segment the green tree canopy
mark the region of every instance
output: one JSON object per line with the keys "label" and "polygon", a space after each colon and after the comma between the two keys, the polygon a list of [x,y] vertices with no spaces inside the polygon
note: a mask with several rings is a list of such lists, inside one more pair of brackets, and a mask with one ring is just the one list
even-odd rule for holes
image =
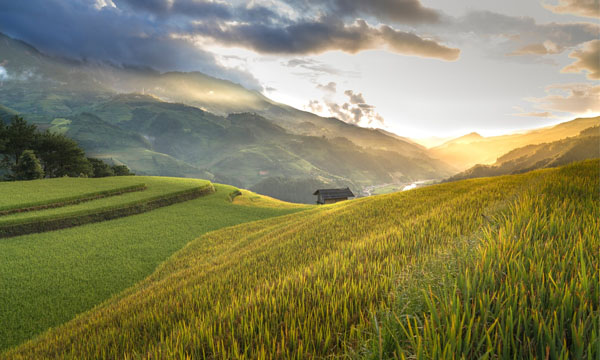
{"label": "green tree canopy", "polygon": [[17,163],[12,168],[13,173],[12,177],[16,180],[29,180],[40,179],[44,177],[44,172],[41,165],[39,160],[36,156],[33,150],[24,150],[19,158]]}
{"label": "green tree canopy", "polygon": [[34,124],[29,124],[21,117],[15,116],[8,126],[2,126],[1,132],[3,140],[0,149],[4,155],[2,167],[9,168],[18,164],[21,154],[27,149],[34,149],[37,138],[37,128]]}
{"label": "green tree canopy", "polygon": [[78,145],[75,141],[61,134],[53,133],[48,131],[39,135],[39,139],[36,148],[38,154],[42,162],[47,177],[57,177],[68,176],[72,177],[85,176],[93,176],[93,171],[92,167],[85,156],[85,152]]}
{"label": "green tree canopy", "polygon": [[128,167],[124,165],[113,165],[111,168],[114,173],[115,176],[127,176],[134,175],[136,174],[132,173]]}
{"label": "green tree canopy", "polygon": [[[22,117],[15,116],[8,126],[0,121],[0,168],[8,171],[7,179],[15,179],[38,178],[37,166],[40,166],[42,177],[57,177],[68,176],[72,177],[87,176],[97,177],[133,175],[125,165],[115,165],[111,166],[98,159],[87,158],[83,149],[79,147],[78,143],[64,135],[48,131],[41,133],[37,131],[36,125],[27,123]],[[21,159],[29,161],[23,168],[20,163]]]}
{"label": "green tree canopy", "polygon": [[102,160],[94,158],[88,158],[88,160],[91,165],[93,169],[93,177],[97,178],[102,177],[114,176],[115,174],[112,168]]}

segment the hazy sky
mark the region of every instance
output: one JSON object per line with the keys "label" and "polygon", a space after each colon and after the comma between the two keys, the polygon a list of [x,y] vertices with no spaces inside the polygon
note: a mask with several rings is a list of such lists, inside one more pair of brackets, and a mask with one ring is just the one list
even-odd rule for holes
{"label": "hazy sky", "polygon": [[166,0],[31,0],[27,1],[1,1],[0,6],[0,31],[29,42],[49,53],[128,64],[147,65],[162,70],[200,71],[257,89],[272,99],[303,109],[367,126],[386,128],[406,137],[454,136],[475,130],[485,135],[552,124],[577,116],[600,115],[599,0],[320,0],[263,0],[241,1]]}

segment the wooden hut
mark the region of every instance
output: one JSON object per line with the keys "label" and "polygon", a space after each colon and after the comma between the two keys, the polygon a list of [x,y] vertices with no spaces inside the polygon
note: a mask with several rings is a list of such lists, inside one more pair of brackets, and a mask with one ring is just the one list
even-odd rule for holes
{"label": "wooden hut", "polygon": [[336,203],[342,201],[349,200],[347,199],[355,196],[348,187],[341,189],[318,189],[312,194],[317,196],[317,204],[329,204]]}

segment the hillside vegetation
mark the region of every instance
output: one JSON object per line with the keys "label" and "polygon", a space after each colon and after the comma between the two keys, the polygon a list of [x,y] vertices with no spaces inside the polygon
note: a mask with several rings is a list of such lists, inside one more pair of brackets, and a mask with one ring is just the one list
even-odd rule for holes
{"label": "hillside vegetation", "polygon": [[[207,232],[242,223],[296,212],[307,207],[270,199],[245,191],[231,202],[229,195],[237,189],[230,186],[214,184],[215,192],[196,199],[174,204],[137,215],[55,231],[0,239],[0,351],[16,345],[51,327],[55,327],[72,319],[78,314],[88,310],[150,275],[158,265],[190,241]],[[109,190],[132,184],[145,183],[147,190],[108,197],[46,210],[39,210],[0,217],[0,221],[16,217],[34,218],[72,214],[125,204],[166,194],[212,185],[204,180],[144,177],[111,177],[99,179],[64,178],[0,183],[0,205],[13,206],[43,202],[59,201],[69,195],[82,196],[93,190]]]}
{"label": "hillside vegetation", "polygon": [[2,354],[3,358],[128,358],[260,358],[309,358],[341,355],[410,358],[481,358],[594,359],[598,356],[600,296],[600,259],[596,256],[600,241],[599,176],[600,162],[596,160],[557,169],[542,170],[520,175],[463,181],[329,205],[278,218],[244,224],[209,233],[193,241],[160,266],[150,277],[101,305],[23,345]]}
{"label": "hillside vegetation", "polygon": [[478,134],[471,134],[452,140],[448,141],[443,144],[430,149],[430,155],[451,164],[461,171],[468,169],[478,164],[490,165],[497,161],[500,157],[515,149],[525,147],[529,145],[535,145],[552,142],[579,135],[583,131],[591,127],[600,126],[600,117],[594,117],[592,118],[580,118],[550,127],[527,131],[522,133],[488,137],[483,137]]}
{"label": "hillside vegetation", "polygon": [[[41,128],[65,135],[77,141],[89,155],[117,165],[124,164],[137,174],[203,178],[240,187],[249,188],[264,181],[284,179],[282,185],[306,179],[314,179],[333,184],[349,184],[356,188],[377,184],[435,178],[439,179],[452,175],[455,169],[429,155],[426,149],[403,138],[380,130],[363,128],[332,118],[324,118],[272,101],[255,91],[250,91],[236,84],[197,73],[161,73],[151,70],[95,64],[46,56],[27,44],[0,34],[0,53],[7,72],[15,79],[27,75],[27,81],[5,80],[0,88],[0,120],[10,113],[18,113]],[[291,200],[304,196],[290,184],[283,191],[276,193],[267,190],[265,194]]]}
{"label": "hillside vegetation", "polygon": [[490,165],[477,165],[470,169],[450,177],[447,181],[452,181],[472,178],[503,175],[521,173],[537,169],[560,166],[568,164],[572,162],[596,158],[600,158],[600,127],[596,126],[582,131],[577,136],[569,137],[565,139],[533,145],[528,145],[511,151],[498,158],[494,164]]}

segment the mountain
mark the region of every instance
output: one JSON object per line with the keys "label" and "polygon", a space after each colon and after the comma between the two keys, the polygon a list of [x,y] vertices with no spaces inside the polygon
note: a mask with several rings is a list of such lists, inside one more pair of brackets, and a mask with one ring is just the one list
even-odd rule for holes
{"label": "mountain", "polygon": [[0,34],[0,64],[5,69],[0,88],[0,115],[18,113],[41,128],[64,133],[78,141],[88,154],[114,162],[125,164],[138,174],[205,178],[247,188],[271,180],[287,184],[285,201],[296,197],[297,181],[314,180],[334,186],[348,186],[355,190],[374,184],[444,178],[455,172],[449,165],[430,156],[427,149],[405,138],[377,129],[367,129],[332,118],[325,118],[272,101],[258,92],[245,89],[239,85],[198,73],[160,73],[151,69],[131,67],[58,58],[44,55],[28,44]]}
{"label": "mountain", "polygon": [[466,135],[464,135],[460,137],[449,140],[438,146],[439,147],[448,147],[454,145],[460,144],[462,145],[471,144],[471,143],[480,141],[484,139],[485,138],[476,132],[473,132]]}
{"label": "mountain", "polygon": [[490,137],[483,137],[475,132],[462,137],[448,141],[443,144],[430,149],[430,155],[440,159],[455,166],[461,170],[467,169],[477,164],[492,164],[501,156],[514,149],[525,146],[550,142],[578,135],[582,131],[591,127],[600,125],[600,117],[592,118],[581,118],[559,124],[555,126],[533,130],[522,133]]}
{"label": "mountain", "polygon": [[492,165],[477,165],[465,171],[450,177],[447,181],[453,181],[471,178],[485,177],[521,173],[542,168],[555,167],[568,164],[572,162],[596,158],[600,158],[600,127],[596,126],[582,131],[579,135],[552,142],[533,145],[529,145],[515,149],[502,156]]}

